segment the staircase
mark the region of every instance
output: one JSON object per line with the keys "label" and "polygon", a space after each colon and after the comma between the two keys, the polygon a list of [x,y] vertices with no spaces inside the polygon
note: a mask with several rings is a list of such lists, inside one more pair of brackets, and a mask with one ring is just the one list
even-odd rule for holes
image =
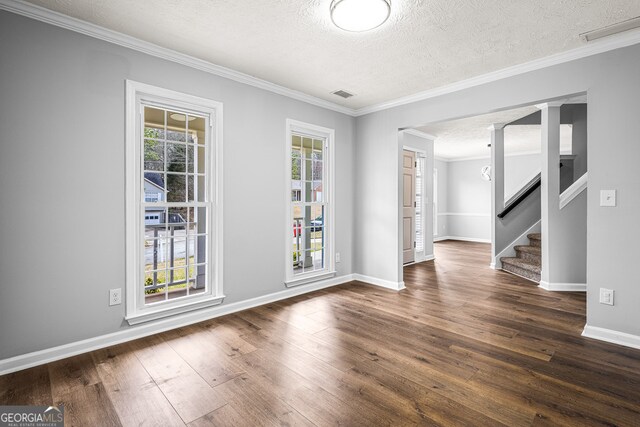
{"label": "staircase", "polygon": [[541,233],[533,233],[527,235],[529,241],[529,245],[523,245],[515,246],[516,257],[504,257],[500,258],[503,270],[533,281],[539,284],[541,272]]}

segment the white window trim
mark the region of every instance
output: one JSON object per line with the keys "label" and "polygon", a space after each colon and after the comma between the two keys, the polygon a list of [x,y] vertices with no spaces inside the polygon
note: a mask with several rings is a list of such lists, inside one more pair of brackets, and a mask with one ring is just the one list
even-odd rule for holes
{"label": "white window trim", "polygon": [[[287,211],[285,218],[285,279],[284,283],[286,287],[291,287],[306,284],[335,276],[335,195],[334,187],[335,179],[335,133],[334,129],[327,128],[290,119],[286,119],[285,163],[286,167],[285,180],[285,204]],[[324,219],[325,235],[327,239],[325,243],[325,257],[327,261],[323,270],[294,276],[291,264],[293,249],[291,236],[293,224],[291,196],[292,192],[291,175],[291,146],[292,136],[294,132],[308,135],[313,137],[326,138],[326,149],[329,161],[325,165],[324,171],[328,189],[322,188],[328,204],[328,213]]]}
{"label": "white window trim", "polygon": [[[126,319],[129,324],[133,325],[219,304],[223,301],[223,213],[222,202],[223,198],[222,167],[223,103],[133,81],[126,79],[125,166],[125,188],[126,192],[125,207],[125,299]],[[142,187],[142,150],[138,138],[140,111],[140,101],[152,102],[159,105],[166,104],[167,108],[177,108],[209,114],[209,122],[213,127],[213,132],[208,132],[213,140],[205,142],[210,144],[207,175],[209,188],[214,192],[214,196],[208,218],[209,241],[208,288],[210,292],[200,295],[151,306],[144,306],[142,286],[142,259],[144,255],[142,208],[141,202],[144,191]]]}

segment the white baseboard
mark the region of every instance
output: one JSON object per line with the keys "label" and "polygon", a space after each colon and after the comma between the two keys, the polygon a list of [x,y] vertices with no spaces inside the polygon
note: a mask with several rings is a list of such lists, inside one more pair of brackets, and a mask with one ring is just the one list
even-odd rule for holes
{"label": "white baseboard", "polygon": [[496,270],[496,269],[500,269],[501,268],[496,268],[496,263],[497,262],[493,261],[490,264],[490,268]]}
{"label": "white baseboard", "polygon": [[431,255],[421,256],[423,257],[417,257],[414,262],[402,265],[405,266],[415,264],[428,261],[434,260],[435,258],[433,254],[429,254]]}
{"label": "white baseboard", "polygon": [[585,325],[582,336],[633,348],[640,349],[640,336],[630,334],[613,330],[598,327],[587,325]]}
{"label": "white baseboard", "polygon": [[584,283],[550,283],[546,281],[540,280],[539,287],[546,290],[551,291],[579,292],[586,292],[588,286]]}
{"label": "white baseboard", "polygon": [[434,238],[434,242],[436,242],[446,240],[451,240],[464,241],[482,243],[491,243],[491,239],[485,239],[468,237],[454,236],[444,236],[440,237]]}
{"label": "white baseboard", "polygon": [[529,244],[529,241],[527,235],[533,233],[537,233],[541,232],[541,220],[539,220],[530,227],[508,245],[499,253],[493,258],[492,263],[492,268],[497,269],[501,269],[502,265],[500,259],[502,257],[515,257],[516,253],[514,247],[518,245],[525,245]]}
{"label": "white baseboard", "polygon": [[[141,338],[229,314],[303,294],[353,281],[355,275],[350,274],[292,288],[239,302],[198,310],[158,321],[124,329],[116,332],[70,343],[9,358],[0,360],[0,375],[6,374],[51,362],[106,347]],[[359,278],[358,280],[370,282]]]}
{"label": "white baseboard", "polygon": [[404,289],[405,289],[405,285],[404,281],[400,282],[395,282],[373,277],[360,274],[353,274],[353,280],[355,280],[382,287],[398,291]]}

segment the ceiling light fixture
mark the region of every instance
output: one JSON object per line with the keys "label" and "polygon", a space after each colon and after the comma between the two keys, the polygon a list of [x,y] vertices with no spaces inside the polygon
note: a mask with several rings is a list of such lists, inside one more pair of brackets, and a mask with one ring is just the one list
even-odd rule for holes
{"label": "ceiling light fixture", "polygon": [[330,7],[331,19],[336,26],[344,30],[354,32],[360,32],[373,29],[383,24],[389,18],[391,6],[389,0],[332,0]]}
{"label": "ceiling light fixture", "polygon": [[615,24],[580,34],[580,37],[587,41],[587,42],[633,29],[640,27],[640,17],[635,17]]}
{"label": "ceiling light fixture", "polygon": [[[172,113],[171,115],[170,113],[170,118],[177,121],[184,122],[186,121],[186,115],[177,113]],[[193,116],[189,116],[188,119],[190,121],[194,120],[197,118]]]}

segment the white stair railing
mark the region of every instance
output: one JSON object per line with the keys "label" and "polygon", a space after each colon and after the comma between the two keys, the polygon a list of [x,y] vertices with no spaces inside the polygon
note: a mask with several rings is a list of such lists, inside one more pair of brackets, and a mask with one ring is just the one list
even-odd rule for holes
{"label": "white stair railing", "polygon": [[588,172],[586,172],[577,180],[561,194],[559,199],[560,209],[562,209],[570,203],[574,199],[583,191],[587,188],[588,184]]}

